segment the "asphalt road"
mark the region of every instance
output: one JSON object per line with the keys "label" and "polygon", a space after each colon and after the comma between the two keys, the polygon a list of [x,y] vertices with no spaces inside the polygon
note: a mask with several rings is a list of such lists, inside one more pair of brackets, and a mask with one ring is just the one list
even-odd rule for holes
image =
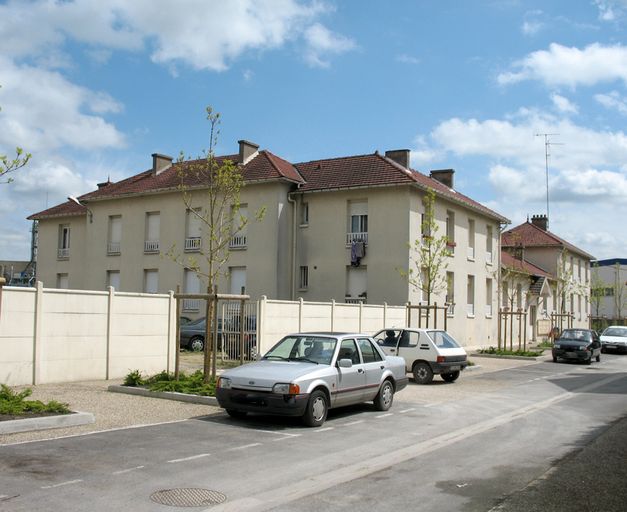
{"label": "asphalt road", "polygon": [[[627,416],[627,357],[604,354],[602,362],[590,366],[544,362],[513,369],[473,376],[471,372],[445,389],[459,391],[459,400],[426,403],[402,401],[403,393],[388,413],[379,413],[369,404],[332,412],[323,428],[306,429],[293,419],[254,417],[241,422],[219,414],[173,423],[0,447],[0,511],[143,511],[178,510],[150,500],[189,502],[206,497],[223,503],[196,508],[214,511],[360,511],[439,510],[446,511],[625,510],[625,454],[627,422],[618,420]],[[494,391],[469,393],[468,389],[482,389],[482,385]],[[179,490],[192,488],[216,492],[214,494]],[[595,498],[595,493],[610,494],[612,499]]]}

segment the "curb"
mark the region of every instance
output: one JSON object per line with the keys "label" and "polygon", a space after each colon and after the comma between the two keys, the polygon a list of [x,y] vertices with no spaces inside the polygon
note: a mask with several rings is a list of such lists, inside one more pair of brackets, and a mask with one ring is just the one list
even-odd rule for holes
{"label": "curb", "polygon": [[521,356],[509,355],[487,354],[473,353],[469,356],[476,357],[494,358],[501,359],[508,359],[530,361],[542,361],[548,358],[544,355],[533,357]]}
{"label": "curb", "polygon": [[107,388],[109,392],[112,392],[147,397],[179,401],[183,402],[220,407],[215,397],[204,396],[173,392],[154,392],[143,388],[117,385],[111,385]]}
{"label": "curb", "polygon": [[70,414],[21,419],[15,420],[9,420],[0,422],[0,434],[9,434],[30,431],[35,431],[76,426],[95,423],[95,418],[92,413],[82,412],[77,412]]}

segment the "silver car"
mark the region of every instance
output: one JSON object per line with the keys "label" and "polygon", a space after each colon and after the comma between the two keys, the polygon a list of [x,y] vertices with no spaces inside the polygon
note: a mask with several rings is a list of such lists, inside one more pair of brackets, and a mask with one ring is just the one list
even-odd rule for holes
{"label": "silver car", "polygon": [[609,350],[615,350],[627,353],[627,326],[609,326],[601,333],[600,338],[602,346],[602,352],[605,352]]}
{"label": "silver car", "polygon": [[373,400],[376,410],[386,411],[392,406],[394,393],[404,388],[408,382],[403,358],[393,356],[387,356],[368,335],[355,333],[298,333],[285,336],[257,362],[244,365],[224,372],[219,379],[216,393],[219,404],[233,417],[243,417],[249,412],[301,417],[306,426],[316,427],[324,424],[329,409]]}

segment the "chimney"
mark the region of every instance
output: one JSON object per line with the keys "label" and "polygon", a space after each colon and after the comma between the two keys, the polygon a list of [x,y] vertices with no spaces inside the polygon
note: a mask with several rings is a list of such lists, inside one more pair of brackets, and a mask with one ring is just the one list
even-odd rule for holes
{"label": "chimney", "polygon": [[454,169],[443,169],[441,170],[434,170],[430,171],[430,177],[443,184],[452,190],[454,187],[454,173],[455,173]]}
{"label": "chimney", "polygon": [[173,157],[156,153],[151,154],[152,158],[153,158],[152,173],[155,176],[160,174],[164,171],[171,167],[172,163]]}
{"label": "chimney", "polygon": [[390,150],[385,152],[385,156],[390,159],[394,161],[403,167],[409,170],[410,162],[410,150],[406,149],[400,149],[398,150]]}
{"label": "chimney", "polygon": [[548,223],[548,219],[547,215],[533,215],[531,221],[533,225],[538,227],[544,231],[548,230],[547,229]]}
{"label": "chimney", "polygon": [[102,182],[97,184],[98,189],[100,189],[108,186],[112,184],[112,183],[109,178],[106,182]]}
{"label": "chimney", "polygon": [[239,163],[243,165],[249,162],[253,158],[257,155],[258,151],[259,145],[245,140],[238,140],[239,148]]}

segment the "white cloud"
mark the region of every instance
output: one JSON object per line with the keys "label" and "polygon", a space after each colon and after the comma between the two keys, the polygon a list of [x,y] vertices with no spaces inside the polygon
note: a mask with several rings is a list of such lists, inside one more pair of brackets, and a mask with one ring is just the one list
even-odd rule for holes
{"label": "white cloud", "polygon": [[401,54],[397,56],[395,60],[402,63],[416,65],[416,64],[420,64],[421,60],[419,58],[406,54]]}
{"label": "white cloud", "polygon": [[622,97],[618,91],[612,91],[607,94],[596,94],[594,97],[597,102],[607,108],[616,110],[619,113],[623,115],[627,115],[627,98],[623,96]]}
{"label": "white cloud", "polygon": [[627,46],[620,45],[606,46],[596,43],[589,45],[582,50],[574,47],[567,47],[553,42],[547,50],[542,50],[531,53],[521,60],[516,62],[512,66],[513,70],[499,74],[497,78],[498,84],[507,85],[527,80],[538,80],[551,87],[562,86],[575,87],[579,85],[591,86],[599,83],[621,80],[627,84]]}
{"label": "white cloud", "polygon": [[556,109],[560,112],[568,114],[570,113],[577,114],[579,110],[577,106],[565,97],[555,93],[551,95],[551,99]]}
{"label": "white cloud", "polygon": [[623,0],[595,0],[594,3],[599,9],[599,13],[598,17],[600,21],[612,22],[616,21],[624,16],[627,9],[627,1]]}
{"label": "white cloud", "polygon": [[341,54],[356,48],[355,42],[350,39],[330,31],[319,23],[316,23],[306,29],[304,36],[307,46],[305,57],[306,61],[312,66],[317,67],[329,67],[329,62],[324,57],[329,54]]}
{"label": "white cloud", "polygon": [[544,26],[543,22],[532,20],[525,20],[522,25],[521,30],[524,35],[532,36],[537,34]]}

